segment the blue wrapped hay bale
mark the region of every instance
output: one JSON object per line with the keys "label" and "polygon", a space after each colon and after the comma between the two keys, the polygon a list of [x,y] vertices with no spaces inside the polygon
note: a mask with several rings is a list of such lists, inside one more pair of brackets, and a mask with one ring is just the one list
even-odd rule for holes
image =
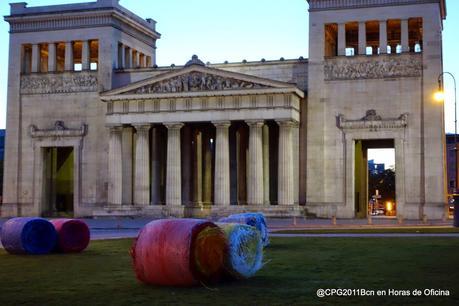
{"label": "blue wrapped hay bale", "polygon": [[240,213],[238,214],[234,214],[224,218],[219,219],[219,222],[228,223],[236,223],[245,224],[256,227],[260,232],[263,245],[265,248],[269,243],[268,230],[265,217],[262,213]]}
{"label": "blue wrapped hay bale", "polygon": [[1,236],[1,241],[5,250],[11,254],[46,254],[52,251],[56,245],[57,237],[57,233],[52,223],[42,218],[26,218],[23,217],[19,218],[12,218],[3,224],[0,236]]}
{"label": "blue wrapped hay bale", "polygon": [[260,233],[255,227],[244,224],[234,223],[216,223],[223,231],[228,241],[228,250],[227,257],[225,261],[225,269],[232,278],[239,279],[246,279],[252,277],[256,272],[262,268],[263,264],[263,246]]}

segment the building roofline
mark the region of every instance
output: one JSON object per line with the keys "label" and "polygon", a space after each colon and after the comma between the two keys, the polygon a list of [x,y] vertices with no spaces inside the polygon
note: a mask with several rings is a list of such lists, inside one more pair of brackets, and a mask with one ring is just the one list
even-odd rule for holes
{"label": "building roofline", "polygon": [[147,32],[150,32],[153,37],[159,38],[160,34],[156,30],[156,21],[150,18],[144,19],[120,5],[118,0],[98,0],[95,2],[91,2],[71,4],[54,5],[46,6],[27,7],[27,3],[23,2],[15,3],[10,3],[10,15],[5,16],[5,20],[9,22],[17,19],[37,17],[37,18],[49,16],[54,14],[65,15],[75,13],[114,10],[114,11],[125,18],[135,22]]}
{"label": "building roofline", "polygon": [[446,0],[344,0],[306,0],[309,4],[309,11],[312,12],[317,11],[332,10],[336,10],[357,8],[376,7],[380,7],[400,5],[410,5],[432,3],[439,3],[440,7],[440,12],[442,19],[446,19],[447,12],[446,7]]}

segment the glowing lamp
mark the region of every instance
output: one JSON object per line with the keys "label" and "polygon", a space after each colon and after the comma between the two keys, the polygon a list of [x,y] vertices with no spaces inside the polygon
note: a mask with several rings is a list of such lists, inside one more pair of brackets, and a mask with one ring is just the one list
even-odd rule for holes
{"label": "glowing lamp", "polygon": [[386,210],[390,212],[393,210],[393,206],[392,202],[386,202]]}
{"label": "glowing lamp", "polygon": [[441,102],[445,100],[445,95],[443,91],[437,91],[436,93],[435,91],[434,98],[437,102]]}

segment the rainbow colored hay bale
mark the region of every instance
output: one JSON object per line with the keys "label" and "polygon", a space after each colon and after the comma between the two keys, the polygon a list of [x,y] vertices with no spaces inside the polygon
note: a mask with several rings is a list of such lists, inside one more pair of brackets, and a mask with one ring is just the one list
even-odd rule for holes
{"label": "rainbow colored hay bale", "polygon": [[55,228],[58,234],[58,240],[56,246],[56,251],[66,253],[76,252],[80,252],[87,248],[89,244],[90,240],[90,232],[88,227],[86,223],[81,220],[73,219],[55,219],[50,221]]}
{"label": "rainbow colored hay bale", "polygon": [[256,227],[260,232],[263,245],[265,247],[269,245],[269,241],[268,230],[265,217],[262,213],[242,213],[238,214],[234,214],[224,218],[219,219],[219,222],[230,223],[236,223],[245,224]]}
{"label": "rainbow colored hay bale", "polygon": [[224,274],[224,261],[227,255],[228,246],[225,234],[213,223],[202,220],[190,219],[170,219],[152,221],[143,228],[134,242],[131,251],[134,269],[137,279],[143,283],[168,286],[190,286],[202,283],[218,281]]}
{"label": "rainbow colored hay bale", "polygon": [[246,279],[252,277],[256,272],[262,268],[263,264],[263,246],[260,233],[255,227],[244,224],[232,223],[216,223],[224,232],[228,240],[229,247],[227,259],[225,265],[227,272],[233,277],[237,279]]}
{"label": "rainbow colored hay bale", "polygon": [[2,227],[1,234],[1,239],[4,249],[11,254],[32,254],[36,255],[41,254],[46,254],[52,251],[56,245],[57,235],[55,228],[49,221],[41,218],[26,218],[22,217],[20,218],[13,218],[5,222]]}

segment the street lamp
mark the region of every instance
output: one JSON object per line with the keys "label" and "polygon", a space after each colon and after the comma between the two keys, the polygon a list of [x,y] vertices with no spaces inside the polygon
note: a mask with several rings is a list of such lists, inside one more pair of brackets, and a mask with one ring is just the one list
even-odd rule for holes
{"label": "street lamp", "polygon": [[437,101],[444,101],[445,99],[444,88],[443,76],[446,74],[451,76],[453,80],[454,84],[454,140],[455,163],[455,168],[454,193],[458,192],[457,191],[457,187],[458,187],[457,181],[458,173],[457,175],[458,170],[458,166],[457,145],[457,108],[456,85],[456,80],[453,74],[449,72],[443,72],[439,74],[438,79],[438,90],[434,95],[434,99]]}

